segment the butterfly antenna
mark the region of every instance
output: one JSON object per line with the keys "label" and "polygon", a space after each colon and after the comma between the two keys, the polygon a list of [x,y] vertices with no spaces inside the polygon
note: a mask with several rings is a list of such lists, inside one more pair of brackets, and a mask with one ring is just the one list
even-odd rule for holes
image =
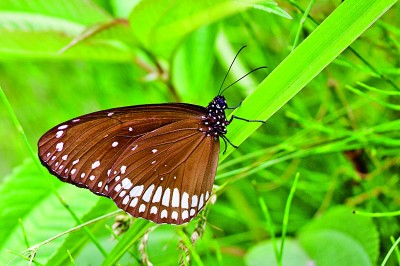
{"label": "butterfly antenna", "polygon": [[263,66],[252,70],[234,82],[222,90],[220,95],[230,87],[232,86],[250,74],[256,71],[261,69],[265,69],[269,67]]}
{"label": "butterfly antenna", "polygon": [[239,54],[246,46],[241,47],[240,49],[235,56],[225,76],[219,90],[218,95],[221,95],[222,93],[225,89],[221,92],[221,90],[226,79],[236,59]]}

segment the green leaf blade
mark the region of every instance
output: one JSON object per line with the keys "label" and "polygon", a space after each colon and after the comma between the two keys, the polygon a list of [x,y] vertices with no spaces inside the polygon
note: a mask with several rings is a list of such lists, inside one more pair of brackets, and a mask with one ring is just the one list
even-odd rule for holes
{"label": "green leaf blade", "polygon": [[[343,51],[377,19],[397,1],[391,0],[375,1],[371,0],[365,1],[350,0],[344,2],[281,63],[259,86],[251,95],[244,100],[240,108],[236,109],[232,114],[241,117],[263,120],[267,120],[304,87]],[[233,123],[230,128],[228,138],[237,145],[241,143],[257,129],[261,125],[256,123],[248,123],[244,125],[240,123]],[[234,149],[230,146],[222,158],[226,158]]]}

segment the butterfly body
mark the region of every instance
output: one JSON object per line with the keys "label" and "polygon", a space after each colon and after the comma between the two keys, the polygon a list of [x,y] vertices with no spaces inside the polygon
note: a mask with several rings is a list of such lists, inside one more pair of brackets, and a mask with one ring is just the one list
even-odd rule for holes
{"label": "butterfly body", "polygon": [[229,123],[225,116],[226,102],[223,96],[217,95],[207,107],[181,103],[144,105],[116,108],[92,113],[75,118],[58,125],[44,134],[38,142],[40,160],[45,167],[62,181],[86,188],[99,195],[111,198],[119,208],[136,217],[141,217],[159,223],[181,224],[190,221],[205,205],[210,196],[217,167],[220,143],[218,138],[226,133],[226,127]]}

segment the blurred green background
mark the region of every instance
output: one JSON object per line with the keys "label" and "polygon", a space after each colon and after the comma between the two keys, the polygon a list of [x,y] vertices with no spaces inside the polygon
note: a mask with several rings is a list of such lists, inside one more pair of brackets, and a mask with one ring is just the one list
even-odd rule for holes
{"label": "blurred green background", "polygon": [[[35,263],[53,265],[96,265],[105,264],[138,265],[148,259],[155,265],[175,265],[189,254],[193,265],[308,265],[312,261],[319,265],[375,265],[379,264],[396,265],[400,262],[400,251],[389,251],[400,234],[398,213],[388,214],[400,209],[399,171],[400,153],[400,55],[400,10],[398,4],[388,9],[396,1],[383,1],[388,10],[347,49],[242,144],[220,163],[216,179],[217,203],[208,206],[201,217],[184,226],[160,225],[150,233],[146,251],[140,247],[144,230],[155,224],[136,220],[125,235],[111,237],[115,215],[97,221],[90,226],[51,241],[37,249]],[[224,93],[230,106],[235,106],[251,94],[269,74],[340,5],[342,1],[266,1],[111,1],[99,0],[45,1],[1,0],[0,5],[0,86],[5,95],[0,106],[0,264],[26,265],[29,252],[22,251],[82,223],[117,210],[111,201],[61,182],[38,167],[38,159],[32,156],[24,138],[36,154],[36,141],[51,127],[68,119],[94,111],[121,106],[167,102],[186,102],[206,106],[216,94],[235,54],[243,45],[247,46],[234,65],[224,86],[229,85],[254,68],[265,65],[269,68],[251,74]],[[375,213],[388,213],[385,217],[375,218],[352,214],[353,209]],[[25,133],[20,133],[4,100],[8,101]],[[189,240],[194,231],[204,233],[192,247]],[[78,217],[78,221],[55,195],[55,190]],[[227,131],[239,130],[245,125],[235,121]],[[375,1],[364,1],[361,5],[371,5]],[[317,40],[313,45],[316,50],[321,49]],[[309,17],[303,14],[310,6]],[[293,187],[296,174],[299,180]],[[308,53],[301,56],[307,61]],[[287,204],[289,195],[294,199]]]}

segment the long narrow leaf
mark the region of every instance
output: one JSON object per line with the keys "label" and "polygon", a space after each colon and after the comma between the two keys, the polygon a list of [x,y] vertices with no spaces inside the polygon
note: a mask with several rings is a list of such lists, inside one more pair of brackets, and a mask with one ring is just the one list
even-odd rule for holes
{"label": "long narrow leaf", "polygon": [[[256,91],[244,100],[240,108],[236,109],[233,114],[240,117],[265,120],[272,116],[277,111],[304,87],[370,26],[375,21],[388,9],[397,1],[395,0],[384,0],[378,1],[370,0],[364,1],[352,0],[348,0],[343,3],[305,40],[260,84]],[[228,138],[237,145],[244,141],[247,138],[260,126],[260,123],[246,123],[245,125],[239,121],[235,121],[229,128],[229,134]],[[227,151],[222,157],[224,159],[234,150],[230,146]]]}

